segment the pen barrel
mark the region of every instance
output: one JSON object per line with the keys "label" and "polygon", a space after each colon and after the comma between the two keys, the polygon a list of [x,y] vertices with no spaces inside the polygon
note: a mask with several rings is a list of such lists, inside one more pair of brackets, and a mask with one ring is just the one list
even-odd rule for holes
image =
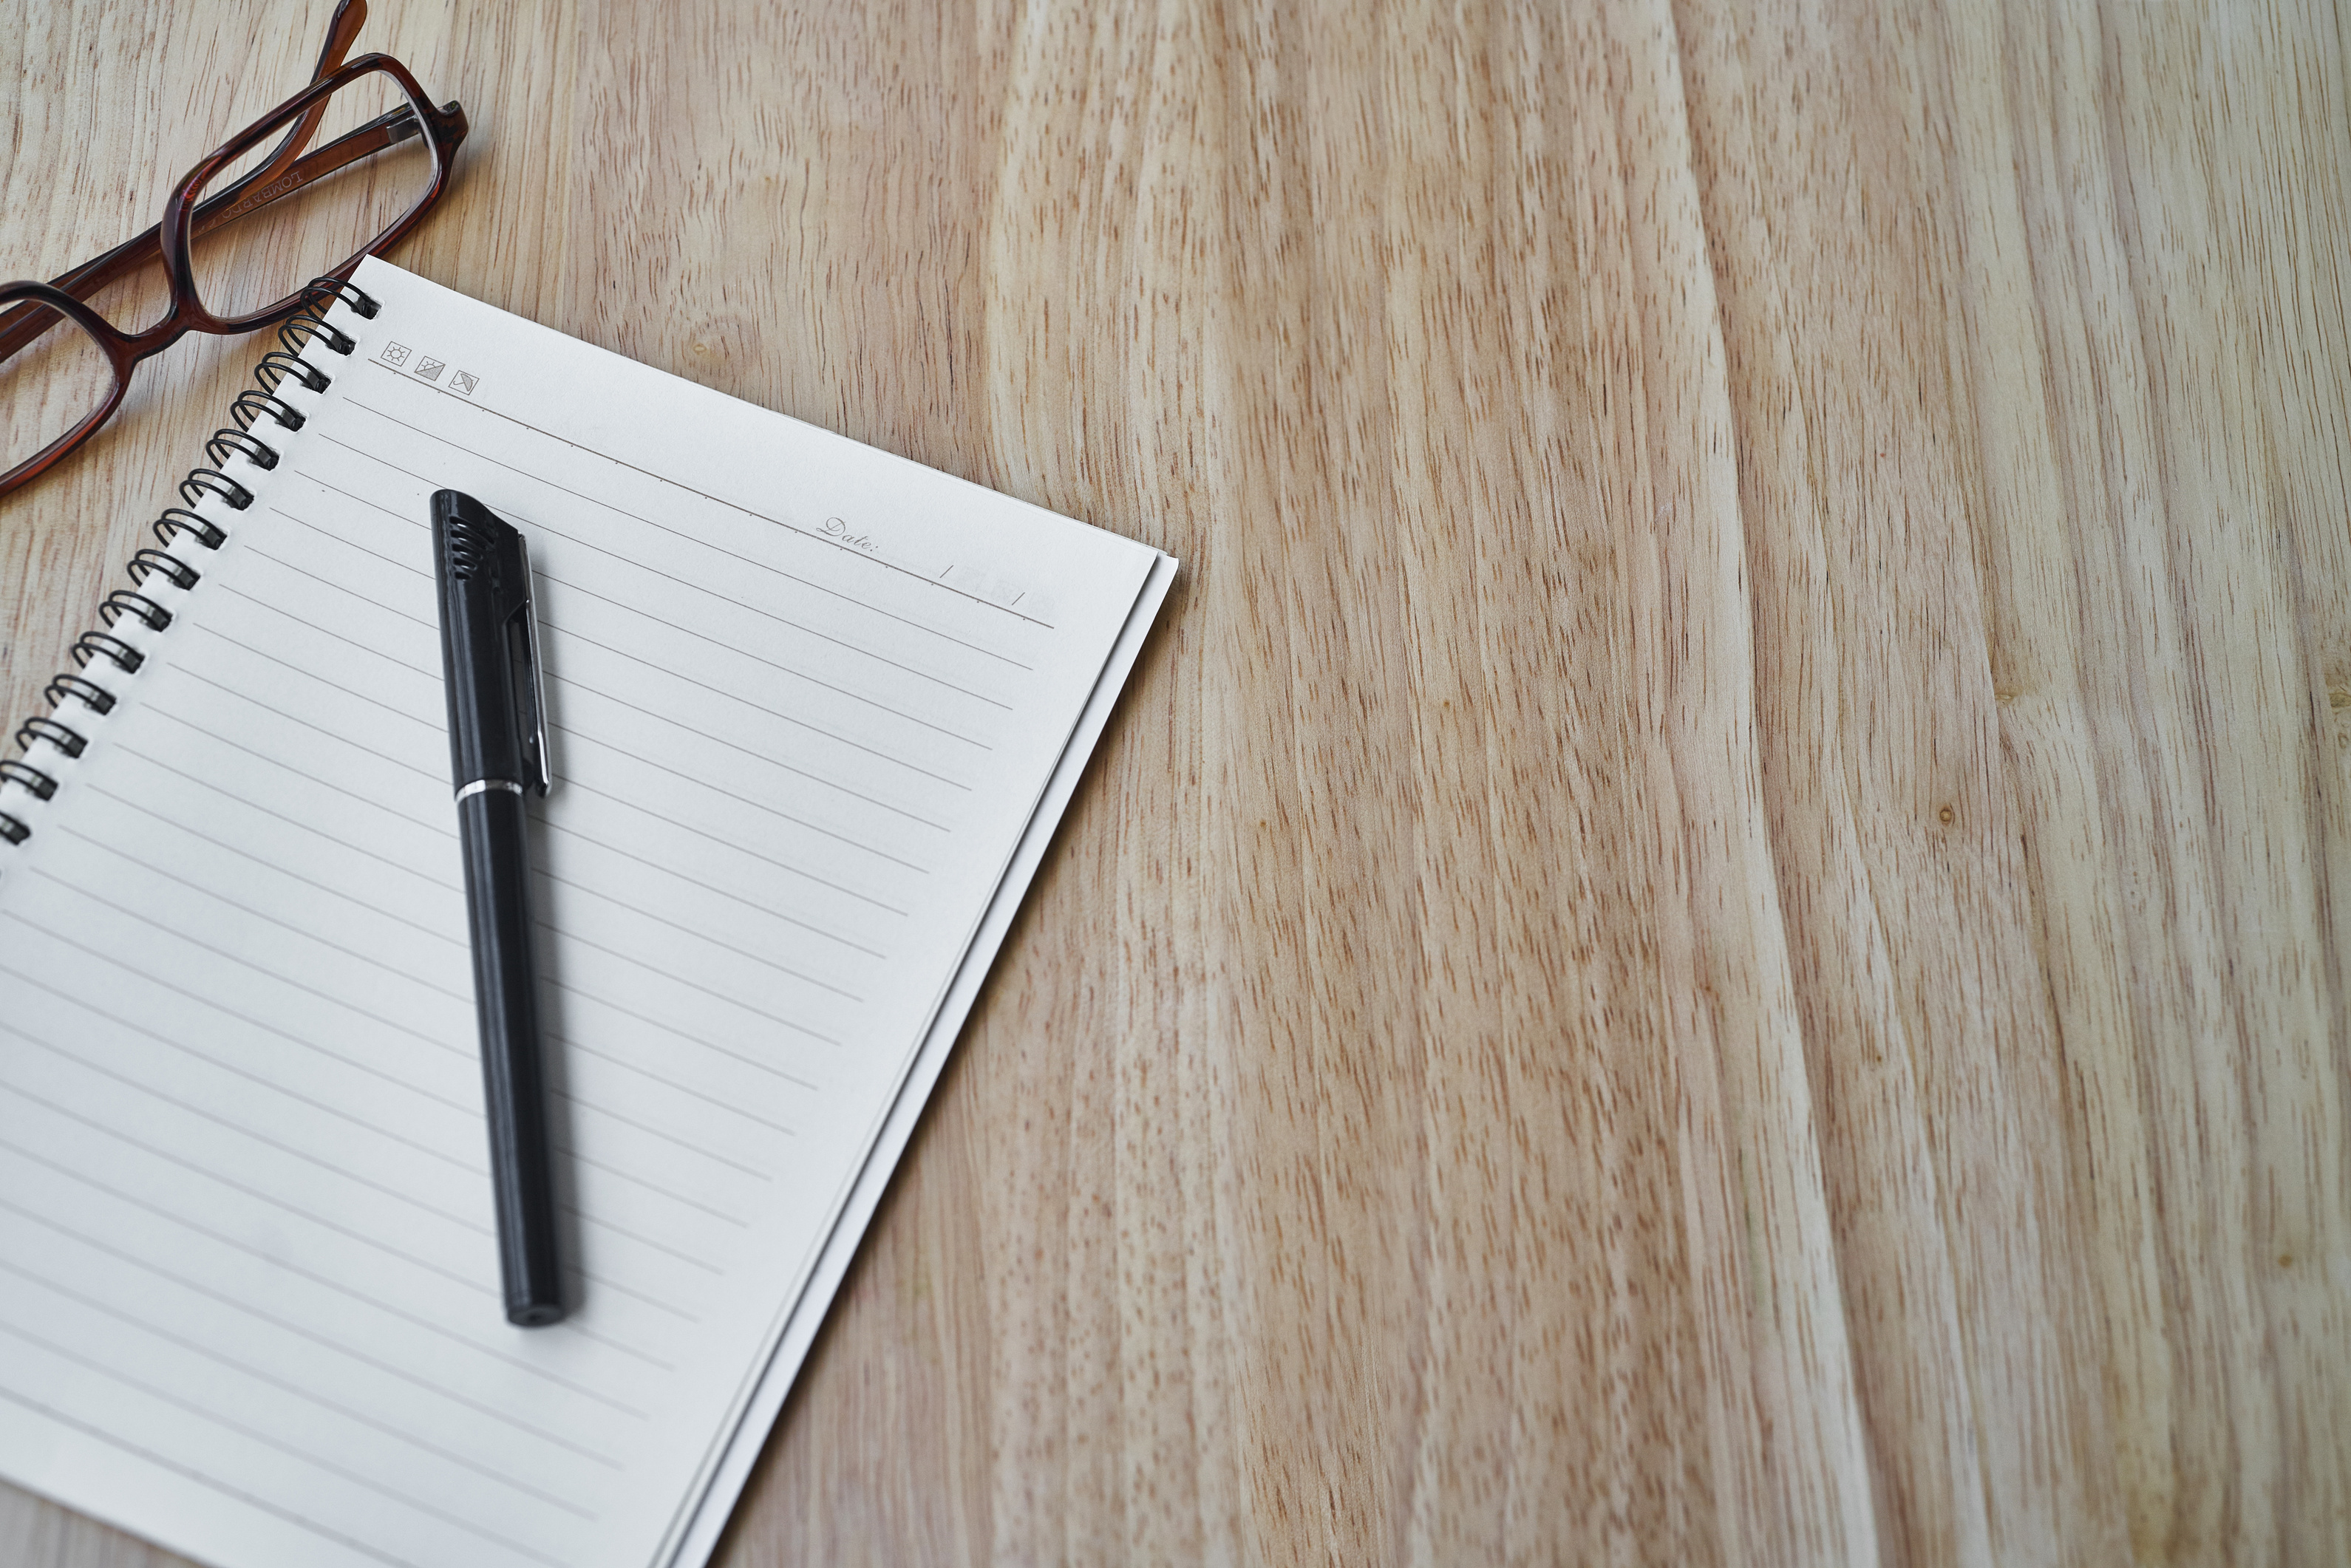
{"label": "pen barrel", "polygon": [[456,802],[472,936],[475,982],[485,1083],[492,1180],[507,1318],[519,1326],[538,1326],[559,1321],[564,1312],[538,1022],[527,817],[522,797],[506,789],[476,791]]}

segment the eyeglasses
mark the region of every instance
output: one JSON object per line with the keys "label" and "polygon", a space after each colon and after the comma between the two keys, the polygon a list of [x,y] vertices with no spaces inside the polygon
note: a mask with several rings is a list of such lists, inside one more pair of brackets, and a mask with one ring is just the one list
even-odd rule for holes
{"label": "eyeglasses", "polygon": [[[123,401],[133,368],[191,332],[241,334],[280,322],[329,294],[367,256],[387,250],[407,234],[442,195],[468,121],[455,100],[436,110],[403,65],[381,53],[343,60],[366,15],[365,0],[341,0],[311,83],[199,162],[174,188],[158,226],[47,283],[24,281],[0,286],[0,484],[2,497],[40,476],[102,426]],[[92,295],[160,261],[169,280],[169,305],[153,323],[133,333],[119,329],[86,302]]]}

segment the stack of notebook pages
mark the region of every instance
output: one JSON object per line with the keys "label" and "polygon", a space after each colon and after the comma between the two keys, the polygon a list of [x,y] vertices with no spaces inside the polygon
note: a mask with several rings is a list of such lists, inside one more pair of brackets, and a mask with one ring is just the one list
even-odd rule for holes
{"label": "stack of notebook pages", "polygon": [[[1159,552],[637,365],[370,260],[326,319],[345,340],[314,340],[251,426],[271,465],[232,455],[153,569],[112,614],[0,801],[22,841],[0,845],[0,1475],[218,1568],[694,1568],[710,1552],[1166,591],[1176,563]],[[503,1322],[430,565],[427,497],[464,489],[522,528],[533,552],[556,775],[534,841],[547,1042],[573,1303],[564,1324],[520,1331]]]}

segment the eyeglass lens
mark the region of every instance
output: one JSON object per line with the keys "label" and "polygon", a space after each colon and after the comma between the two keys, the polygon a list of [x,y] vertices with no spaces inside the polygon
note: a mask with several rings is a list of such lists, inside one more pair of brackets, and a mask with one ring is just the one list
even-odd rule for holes
{"label": "eyeglass lens", "polygon": [[0,473],[36,456],[104,405],[115,388],[114,363],[99,343],[72,318],[38,302],[0,308],[0,321],[12,336],[36,334],[23,350],[0,361]]}
{"label": "eyeglass lens", "polygon": [[[266,310],[289,298],[313,279],[360,255],[423,201],[434,183],[436,156],[421,116],[394,78],[381,71],[361,75],[328,98],[322,120],[304,146],[300,161],[237,197],[207,223],[204,206],[268,163],[283,138],[274,135],[215,175],[199,195],[190,252],[197,298],[215,317],[236,318]],[[336,162],[333,151],[344,139],[351,161],[304,183],[305,164]]]}

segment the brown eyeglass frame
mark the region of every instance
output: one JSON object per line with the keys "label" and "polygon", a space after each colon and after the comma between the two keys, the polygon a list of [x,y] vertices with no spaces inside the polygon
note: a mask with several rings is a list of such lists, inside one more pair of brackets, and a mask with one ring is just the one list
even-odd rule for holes
{"label": "brown eyeglass frame", "polygon": [[[421,133],[429,139],[436,162],[431,184],[409,211],[340,265],[319,276],[347,280],[364,257],[389,248],[410,232],[443,195],[468,124],[461,105],[454,101],[435,110],[405,66],[387,56],[372,53],[342,64],[342,58],[366,14],[365,0],[344,0],[335,13],[313,81],[198,163],[176,186],[156,227],[47,283],[24,281],[0,286],[0,361],[10,358],[59,326],[47,312],[67,316],[89,334],[112,362],[113,388],[96,411],[37,455],[0,475],[0,497],[40,476],[96,432],[120,407],[136,364],[167,349],[190,331],[230,335],[252,332],[291,316],[323,292],[311,282],[266,308],[243,316],[221,318],[204,306],[194,284],[191,240],[252,214],[357,161]],[[160,259],[166,269],[172,302],[164,316],[141,332],[125,333],[84,302],[85,298]],[[387,75],[402,90],[409,107],[394,110],[303,156],[331,95],[366,76]],[[283,129],[286,140],[268,160],[198,206],[197,196],[219,172]]]}

